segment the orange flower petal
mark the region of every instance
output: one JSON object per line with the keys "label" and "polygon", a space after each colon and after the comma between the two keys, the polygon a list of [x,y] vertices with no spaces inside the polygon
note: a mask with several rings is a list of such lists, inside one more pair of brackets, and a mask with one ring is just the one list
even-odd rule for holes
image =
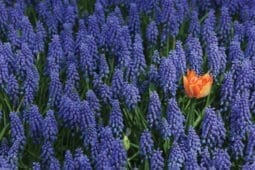
{"label": "orange flower petal", "polygon": [[207,96],[210,93],[213,80],[212,76],[208,73],[205,74],[201,76],[198,76],[194,70],[187,70],[187,76],[183,76],[183,81],[185,92],[189,98],[190,97],[200,98]]}

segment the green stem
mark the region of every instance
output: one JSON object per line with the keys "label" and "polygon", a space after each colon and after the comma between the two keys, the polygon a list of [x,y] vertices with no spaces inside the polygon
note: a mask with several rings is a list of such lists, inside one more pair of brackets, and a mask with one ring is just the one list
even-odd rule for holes
{"label": "green stem", "polygon": [[37,159],[39,159],[39,157],[33,153],[29,151],[31,150],[30,149],[26,149],[26,152],[32,156]]}
{"label": "green stem", "polygon": [[138,149],[140,147],[138,145],[131,143],[130,142],[130,146],[131,146]]}
{"label": "green stem", "polygon": [[16,108],[16,112],[20,112],[19,111],[23,103],[24,99],[24,96],[21,100],[21,101],[17,109]]}
{"label": "green stem", "polygon": [[[146,124],[145,120],[142,114],[141,113],[140,108],[138,107],[135,108],[135,113],[137,116],[138,120],[141,120],[139,122],[141,122],[145,129],[147,127]],[[141,123],[139,123],[139,124],[140,124]]]}
{"label": "green stem", "polygon": [[12,108],[6,98],[4,100],[10,112],[11,110],[12,112]]}
{"label": "green stem", "polygon": [[172,37],[172,49],[175,49],[176,38],[174,37]]}
{"label": "green stem", "polygon": [[130,161],[136,157],[139,153],[140,152],[136,152],[132,157],[128,158],[128,161]]}
{"label": "green stem", "polygon": [[191,102],[191,99],[188,99],[188,102],[185,108],[185,110],[188,108]]}
{"label": "green stem", "polygon": [[208,15],[208,13],[207,13],[198,21],[201,23],[205,20]]}
{"label": "green stem", "polygon": [[166,47],[167,45],[166,52],[166,56],[168,56],[169,48],[169,40],[170,42],[169,38],[169,36],[167,40],[167,44]]}
{"label": "green stem", "polygon": [[194,123],[193,126],[195,128],[198,126],[204,116],[205,107],[206,108],[209,106],[210,102],[210,94],[209,94],[206,101],[206,104],[202,112],[203,113],[199,115],[199,116]]}
{"label": "green stem", "polygon": [[4,118],[4,128],[6,126],[7,122],[7,118],[6,114],[8,114],[4,112],[3,114]]}
{"label": "green stem", "polygon": [[0,141],[2,139],[6,131],[9,126],[9,124],[8,124],[4,126],[0,134]]}

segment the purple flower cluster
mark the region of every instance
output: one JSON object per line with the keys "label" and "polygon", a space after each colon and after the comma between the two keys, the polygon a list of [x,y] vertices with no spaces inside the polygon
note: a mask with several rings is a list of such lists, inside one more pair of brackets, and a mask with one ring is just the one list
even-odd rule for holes
{"label": "purple flower cluster", "polygon": [[[216,0],[191,1],[185,0],[99,0],[92,1],[54,0],[35,1],[27,0],[11,1],[3,0],[0,4],[0,169],[66,169],[132,169],[136,167],[142,169],[229,169],[233,168],[254,169],[255,165],[255,21],[255,0],[234,0],[230,1]],[[208,71],[215,77],[210,96],[205,99],[187,99],[184,93],[182,78],[188,69],[195,70],[199,75]]]}

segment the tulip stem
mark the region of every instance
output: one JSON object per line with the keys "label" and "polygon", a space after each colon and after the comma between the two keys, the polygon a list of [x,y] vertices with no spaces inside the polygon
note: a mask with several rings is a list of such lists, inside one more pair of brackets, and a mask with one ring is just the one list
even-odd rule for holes
{"label": "tulip stem", "polygon": [[191,102],[191,99],[188,99],[187,106],[186,104],[185,110],[188,108]]}
{"label": "tulip stem", "polygon": [[206,103],[204,109],[203,108],[202,112],[198,117],[194,123],[193,126],[195,128],[198,126],[204,116],[205,107],[206,109],[210,103],[210,94],[209,94],[206,100]]}

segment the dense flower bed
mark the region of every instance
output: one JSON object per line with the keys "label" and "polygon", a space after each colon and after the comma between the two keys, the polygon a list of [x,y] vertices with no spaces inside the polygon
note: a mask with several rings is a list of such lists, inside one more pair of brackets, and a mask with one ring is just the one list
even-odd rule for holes
{"label": "dense flower bed", "polygon": [[15,1],[1,0],[0,6],[0,169],[50,169],[54,170],[93,169],[175,169],[255,169],[255,0],[249,0],[93,0],[19,0]]}

